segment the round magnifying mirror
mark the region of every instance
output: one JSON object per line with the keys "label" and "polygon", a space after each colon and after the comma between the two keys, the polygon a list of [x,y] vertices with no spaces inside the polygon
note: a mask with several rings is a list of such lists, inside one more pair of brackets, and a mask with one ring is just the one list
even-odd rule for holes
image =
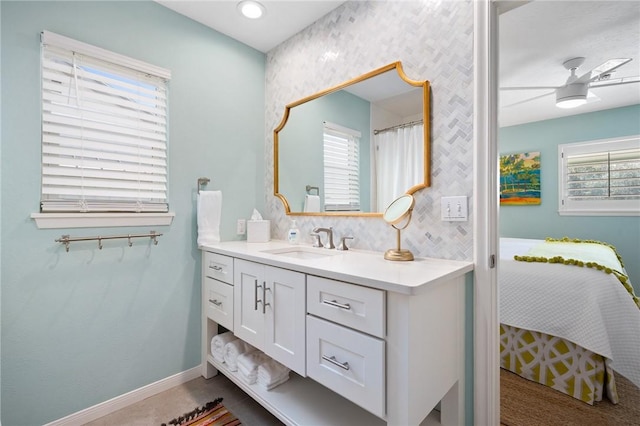
{"label": "round magnifying mirror", "polygon": [[[397,247],[394,249],[390,249],[385,252],[384,258],[388,260],[401,261],[409,261],[414,260],[414,257],[410,250],[401,249],[401,230],[407,227],[410,221],[412,212],[415,202],[413,195],[405,194],[396,199],[388,206],[383,215],[384,220],[397,230]],[[404,226],[398,227],[396,225],[406,219]]]}
{"label": "round magnifying mirror", "polygon": [[407,194],[401,196],[395,200],[388,206],[383,215],[384,220],[390,224],[395,225],[404,219],[406,215],[411,212],[415,203],[414,196]]}

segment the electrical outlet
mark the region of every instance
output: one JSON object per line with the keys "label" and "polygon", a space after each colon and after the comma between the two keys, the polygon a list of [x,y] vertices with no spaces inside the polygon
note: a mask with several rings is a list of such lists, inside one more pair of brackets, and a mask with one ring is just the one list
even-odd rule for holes
{"label": "electrical outlet", "polygon": [[238,219],[237,222],[237,232],[236,230],[237,235],[245,235],[246,233],[246,219]]}

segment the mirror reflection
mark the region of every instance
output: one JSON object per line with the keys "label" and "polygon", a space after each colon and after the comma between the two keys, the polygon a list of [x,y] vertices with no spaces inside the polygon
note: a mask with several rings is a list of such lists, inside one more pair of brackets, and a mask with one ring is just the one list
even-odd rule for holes
{"label": "mirror reflection", "polygon": [[404,74],[400,62],[396,62],[286,106],[283,120],[274,132],[274,192],[284,203],[286,213],[294,215],[380,215],[390,203],[404,193],[411,193],[429,185],[429,82],[411,80]]}

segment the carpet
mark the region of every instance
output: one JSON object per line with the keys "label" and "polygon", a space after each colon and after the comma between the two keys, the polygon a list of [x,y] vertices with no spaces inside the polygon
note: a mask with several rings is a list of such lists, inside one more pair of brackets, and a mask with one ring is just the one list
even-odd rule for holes
{"label": "carpet", "polygon": [[501,402],[500,413],[501,426],[613,426],[640,425],[640,389],[624,377],[614,372],[616,385],[620,400],[619,404],[613,404],[606,398],[592,406],[560,392],[532,381],[527,380],[513,373],[500,368],[500,398]]}
{"label": "carpet", "polygon": [[222,404],[222,397],[208,403],[201,408],[197,408],[190,412],[184,414],[166,423],[162,423],[161,426],[234,426],[241,425],[241,421]]}

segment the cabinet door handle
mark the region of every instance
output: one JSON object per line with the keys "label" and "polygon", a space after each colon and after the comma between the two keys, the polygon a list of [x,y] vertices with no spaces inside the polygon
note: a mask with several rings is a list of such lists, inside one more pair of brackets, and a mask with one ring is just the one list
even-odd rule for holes
{"label": "cabinet door handle", "polygon": [[324,300],[323,298],[322,303],[325,304],[337,307],[342,309],[349,310],[351,309],[350,304],[343,304],[339,303],[335,300],[330,301],[328,300]]}
{"label": "cabinet door handle", "polygon": [[258,281],[259,280],[255,279],[254,284],[254,310],[258,311],[258,303],[262,303],[263,301],[259,299],[258,298],[258,288],[262,288],[264,286],[258,285]]}
{"label": "cabinet door handle", "polygon": [[269,290],[269,291],[272,290],[266,287],[266,282],[263,282],[262,291],[262,301],[263,299],[262,307],[262,311],[264,315],[266,312],[266,306],[270,306],[270,303],[267,303],[266,300],[266,291]]}
{"label": "cabinet door handle", "polygon": [[336,357],[334,356],[329,357],[325,355],[322,355],[322,359],[335,365],[345,370],[349,370],[350,368],[349,363],[347,362],[342,363],[336,360]]}
{"label": "cabinet door handle", "polygon": [[218,299],[209,299],[209,302],[219,307],[220,306],[222,305],[222,302],[217,300]]}

